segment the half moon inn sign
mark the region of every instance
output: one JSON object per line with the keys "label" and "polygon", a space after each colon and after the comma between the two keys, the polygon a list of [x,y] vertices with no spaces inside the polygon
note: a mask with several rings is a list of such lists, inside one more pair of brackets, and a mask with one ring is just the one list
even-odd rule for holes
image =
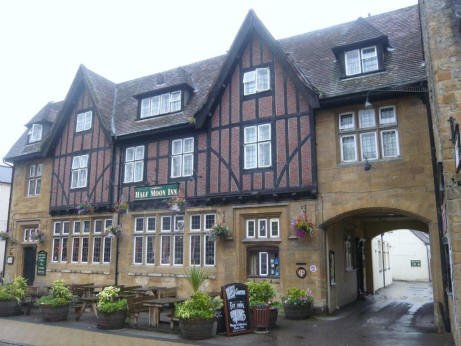
{"label": "half moon inn sign", "polygon": [[222,296],[224,303],[224,314],[226,329],[226,335],[231,336],[241,334],[250,333],[250,325],[249,302],[247,286],[242,283],[233,283],[221,287]]}
{"label": "half moon inn sign", "polygon": [[163,185],[143,187],[137,187],[135,190],[135,200],[145,200],[154,199],[169,198],[178,195],[179,189],[179,184],[166,184],[168,185]]}

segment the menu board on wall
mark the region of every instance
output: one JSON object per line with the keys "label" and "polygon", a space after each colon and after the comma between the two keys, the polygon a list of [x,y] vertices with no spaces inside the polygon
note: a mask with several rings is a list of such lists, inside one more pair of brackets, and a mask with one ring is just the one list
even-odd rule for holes
{"label": "menu board on wall", "polygon": [[242,334],[250,332],[250,321],[248,293],[247,286],[241,283],[232,283],[221,287],[221,289],[224,305],[226,332],[227,336]]}
{"label": "menu board on wall", "polygon": [[37,275],[46,275],[47,254],[47,252],[43,250],[42,250],[38,252],[37,261]]}

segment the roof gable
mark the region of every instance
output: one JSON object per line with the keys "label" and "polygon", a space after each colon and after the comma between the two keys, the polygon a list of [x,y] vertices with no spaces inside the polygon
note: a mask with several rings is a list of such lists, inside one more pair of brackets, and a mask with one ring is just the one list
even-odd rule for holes
{"label": "roof gable", "polygon": [[196,115],[196,125],[199,129],[204,124],[207,117],[211,116],[212,110],[225,85],[226,80],[230,77],[238,61],[241,57],[244,48],[252,34],[256,34],[269,48],[287,71],[291,71],[294,82],[303,88],[310,102],[314,107],[318,106],[318,97],[316,89],[308,79],[296,65],[295,61],[286,55],[279,43],[273,37],[256,15],[254,11],[250,9],[233,42],[219,73],[214,80],[212,88],[209,93],[206,101],[200,110]]}

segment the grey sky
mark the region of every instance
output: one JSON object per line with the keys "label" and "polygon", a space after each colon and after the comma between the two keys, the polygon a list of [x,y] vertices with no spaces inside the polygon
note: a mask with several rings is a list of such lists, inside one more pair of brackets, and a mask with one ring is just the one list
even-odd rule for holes
{"label": "grey sky", "polygon": [[266,0],[198,1],[85,0],[71,1],[24,1],[20,0],[10,1],[2,0],[0,4],[0,109],[5,120],[0,128],[0,156],[3,157],[25,129],[23,125],[49,101],[58,101],[64,98],[80,63],[114,82],[120,82],[222,54],[228,50],[248,10],[252,7],[271,33],[277,39],[310,31],[372,15],[416,4],[418,0],[376,0],[270,1]]}

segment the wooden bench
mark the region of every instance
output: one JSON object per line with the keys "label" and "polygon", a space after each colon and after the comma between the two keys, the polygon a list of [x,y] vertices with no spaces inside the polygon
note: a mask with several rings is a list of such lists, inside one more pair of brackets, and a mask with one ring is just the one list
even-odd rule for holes
{"label": "wooden bench", "polygon": [[153,299],[152,298],[151,296],[144,296],[142,297],[133,297],[127,298],[128,311],[127,311],[130,324],[133,317],[135,320],[136,326],[138,326],[139,317],[139,313],[144,312],[148,312],[149,308],[143,304]]}
{"label": "wooden bench", "polygon": [[167,287],[163,288],[160,288],[158,291],[158,297],[159,299],[164,298],[176,298],[177,296],[177,288],[175,287]]}

